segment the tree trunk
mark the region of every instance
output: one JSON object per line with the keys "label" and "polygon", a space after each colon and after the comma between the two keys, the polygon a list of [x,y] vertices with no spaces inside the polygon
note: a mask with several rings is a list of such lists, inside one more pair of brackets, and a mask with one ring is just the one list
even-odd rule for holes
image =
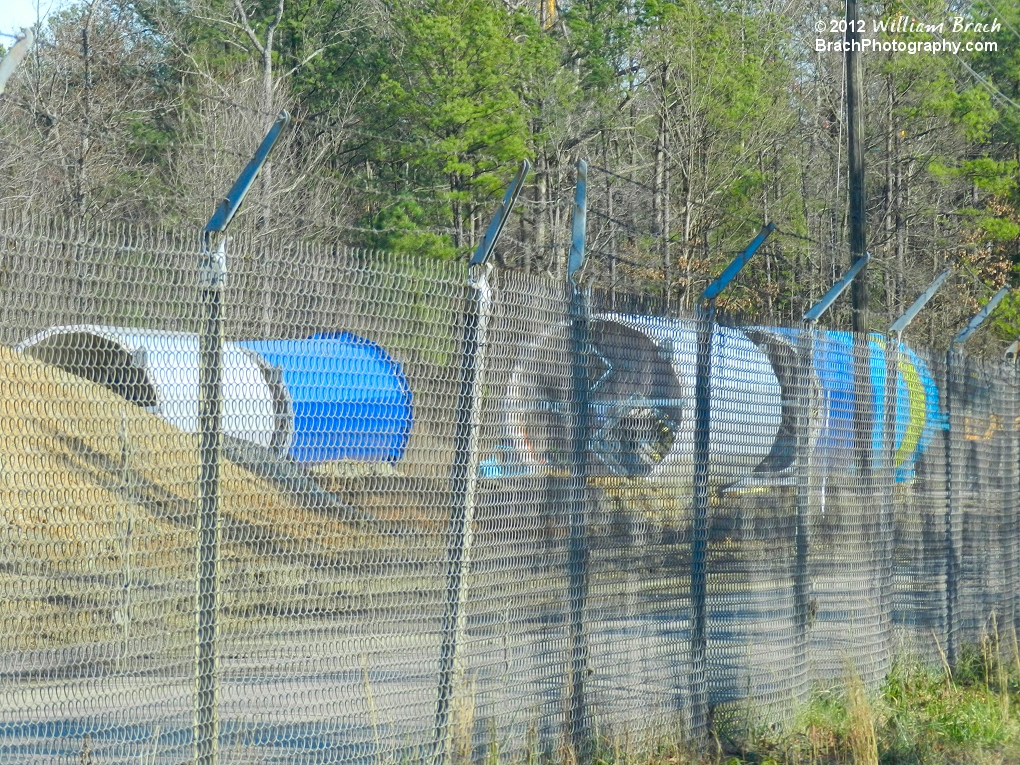
{"label": "tree trunk", "polygon": [[[693,276],[694,244],[692,240],[693,219],[692,214],[694,167],[694,149],[692,140],[687,142],[686,153],[687,166],[684,180],[685,185],[683,229],[683,241],[682,250],[684,254],[684,291],[682,301],[683,308],[689,311],[692,307],[692,284]],[[706,234],[706,259],[707,257],[707,232]]]}
{"label": "tree trunk", "polygon": [[668,126],[667,67],[663,65],[660,74],[659,124],[656,139],[654,170],[653,212],[663,275],[663,291],[667,308],[671,305],[674,291],[672,268],[669,245],[670,227],[670,189],[667,156],[669,135]]}
{"label": "tree trunk", "polygon": [[536,159],[535,194],[536,199],[535,220],[535,248],[537,257],[535,267],[539,271],[543,266],[543,254],[546,246],[547,234],[546,217],[548,213],[547,197],[548,187],[548,162],[545,152],[541,152]]}
{"label": "tree trunk", "polygon": [[896,281],[896,289],[897,299],[902,300],[905,293],[905,261],[907,241],[906,220],[906,188],[903,176],[902,144],[899,134],[895,133],[893,138],[895,155],[894,182],[895,186],[894,197],[895,213],[894,217],[895,235]]}

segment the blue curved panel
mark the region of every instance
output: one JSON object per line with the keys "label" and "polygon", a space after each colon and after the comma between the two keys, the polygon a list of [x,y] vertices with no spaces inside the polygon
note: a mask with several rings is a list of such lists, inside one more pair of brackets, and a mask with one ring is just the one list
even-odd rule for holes
{"label": "blue curved panel", "polygon": [[[946,427],[946,420],[939,406],[939,390],[929,368],[922,358],[912,350],[901,344],[901,359],[905,355],[916,370],[922,389],[919,393],[923,396],[924,418],[916,446],[912,449],[911,454],[898,463],[896,469],[898,481],[907,480],[913,476],[914,465],[918,457],[925,452],[934,437],[936,431]],[[904,441],[899,428],[899,410],[910,394],[904,381],[900,386],[903,391],[898,407],[897,449]]]}
{"label": "blue curved panel", "polygon": [[314,463],[333,460],[396,461],[404,455],[413,421],[412,393],[400,366],[377,343],[347,332],[316,335],[308,339],[286,340],[242,341],[240,345],[260,355],[268,364],[279,369],[291,404],[293,430],[288,454],[297,461]]}
{"label": "blue curved panel", "polygon": [[[814,366],[821,389],[823,420],[816,447],[816,455],[821,458],[826,469],[840,469],[853,464],[855,391],[854,376],[853,334],[841,331],[816,331],[814,339]],[[936,430],[945,426],[939,407],[939,391],[928,367],[916,353],[901,343],[897,384],[895,424],[896,430],[896,477],[899,482],[911,479],[916,461],[929,445]],[[871,387],[870,411],[874,468],[879,466],[884,442],[886,365],[884,336],[872,334],[869,338],[869,376]],[[802,331],[797,328],[777,328],[770,330],[795,342]]]}
{"label": "blue curved panel", "polygon": [[[895,428],[896,476],[898,481],[909,480],[913,475],[914,464],[930,443],[936,429],[941,423],[938,401],[938,389],[927,366],[917,354],[901,344],[896,386]],[[853,337],[850,332],[821,332],[816,340],[815,364],[826,401],[827,421],[821,447],[827,450],[828,464],[844,463],[853,456],[854,424]],[[878,467],[884,443],[886,379],[885,338],[879,335],[871,335],[869,339],[869,374],[871,389],[872,446],[875,461],[873,467]]]}

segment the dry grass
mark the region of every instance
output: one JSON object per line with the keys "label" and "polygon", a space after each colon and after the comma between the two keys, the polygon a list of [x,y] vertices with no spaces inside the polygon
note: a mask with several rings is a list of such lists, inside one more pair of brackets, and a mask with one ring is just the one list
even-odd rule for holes
{"label": "dry grass", "polygon": [[846,739],[853,765],[878,765],[878,748],[875,730],[874,715],[863,684],[858,674],[852,668],[848,670],[847,687],[847,711],[848,723]]}
{"label": "dry grass", "polygon": [[[132,632],[189,632],[193,610],[198,462],[198,437],[182,432],[101,387],[0,346],[0,540],[4,563],[0,576],[0,650],[20,650],[123,638],[125,620],[132,621]],[[311,507],[298,496],[225,460],[221,474],[221,508],[223,605],[227,616],[285,612],[299,602],[305,611],[338,606],[337,596],[346,591],[337,576],[359,556],[400,547],[399,539],[347,521],[332,507]]]}

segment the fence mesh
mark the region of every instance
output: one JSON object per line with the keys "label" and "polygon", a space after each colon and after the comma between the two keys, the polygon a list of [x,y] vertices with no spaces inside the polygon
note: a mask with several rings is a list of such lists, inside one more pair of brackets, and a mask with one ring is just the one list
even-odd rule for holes
{"label": "fence mesh", "polygon": [[[719,323],[703,315],[677,316],[648,301],[585,293],[545,278],[312,245],[239,237],[227,242],[218,385],[207,385],[210,282],[200,280],[198,244],[135,228],[79,228],[28,220],[0,220],[0,535],[0,761],[15,763],[192,763],[210,734],[219,763],[380,763],[586,757],[605,741],[640,746],[702,730],[721,709],[780,719],[820,683],[854,670],[874,685],[902,649],[936,662],[990,629],[1013,630],[1017,615],[1018,392],[1015,368],[840,333]],[[202,441],[210,390],[220,390],[217,438]],[[219,453],[216,484],[203,459]],[[215,633],[199,631],[200,619],[213,619]]]}

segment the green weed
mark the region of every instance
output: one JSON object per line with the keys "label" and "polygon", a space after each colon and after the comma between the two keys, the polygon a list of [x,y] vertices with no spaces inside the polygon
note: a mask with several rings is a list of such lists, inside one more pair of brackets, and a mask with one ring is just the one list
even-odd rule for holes
{"label": "green weed", "polygon": [[855,673],[849,672],[843,687],[818,691],[793,723],[780,732],[770,727],[743,728],[722,737],[729,743],[726,757],[691,759],[698,765],[883,765],[1005,765],[1020,762],[1020,651],[1014,637],[1001,641],[993,620],[990,634],[977,645],[964,649],[952,674],[908,658],[899,658],[879,692],[868,693]]}

